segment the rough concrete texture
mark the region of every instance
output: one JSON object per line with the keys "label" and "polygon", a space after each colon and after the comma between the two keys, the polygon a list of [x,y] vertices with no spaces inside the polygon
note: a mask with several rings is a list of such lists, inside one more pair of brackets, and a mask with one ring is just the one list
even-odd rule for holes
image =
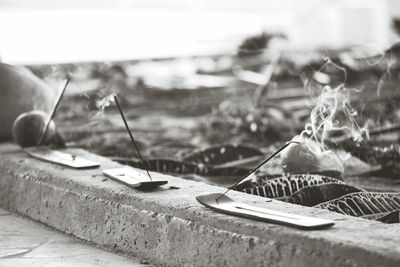
{"label": "rough concrete texture", "polygon": [[84,243],[71,237],[64,235],[41,224],[0,209],[0,267],[12,267],[23,266],[38,267],[42,266],[55,267],[70,266],[93,267],[105,267],[109,266],[130,267],[144,267],[149,265],[140,264],[137,260],[127,258],[107,252]]}
{"label": "rough concrete texture", "polygon": [[[141,258],[158,265],[169,266],[400,266],[400,225],[389,225],[342,215],[323,210],[303,207],[236,192],[229,193],[232,198],[259,206],[306,215],[336,220],[336,224],[332,229],[313,231],[307,231],[220,214],[203,207],[195,200],[195,195],[214,192],[224,192],[222,188],[168,176],[164,176],[170,183],[155,191],[143,192],[127,187],[103,176],[100,169],[78,171],[47,163],[31,158],[15,145],[3,144],[0,148],[0,205],[6,209],[18,212],[65,232],[107,248]],[[72,150],[77,154],[101,162],[101,168],[115,167],[120,165],[107,159],[79,150]]]}

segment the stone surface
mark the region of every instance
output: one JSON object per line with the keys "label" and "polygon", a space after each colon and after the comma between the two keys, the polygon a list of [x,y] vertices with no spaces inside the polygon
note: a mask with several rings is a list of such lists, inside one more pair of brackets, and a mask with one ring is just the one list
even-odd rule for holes
{"label": "stone surface", "polygon": [[[158,265],[171,266],[376,266],[400,266],[400,246],[399,225],[386,225],[381,223],[276,201],[268,201],[264,198],[236,192],[229,193],[232,198],[259,206],[305,215],[334,219],[336,224],[332,229],[313,231],[304,231],[287,227],[219,214],[201,206],[195,199],[196,195],[207,193],[224,191],[225,189],[169,176],[163,176],[170,182],[158,190],[145,192],[133,189],[106,178],[99,169],[77,171],[30,158],[20,148],[10,144],[1,144],[0,149],[0,205],[9,210],[18,212],[60,230],[109,249],[138,257]],[[101,162],[101,168],[115,167],[120,165],[107,159],[79,150],[70,150],[77,154]]]}
{"label": "stone surface", "polygon": [[0,209],[0,267],[27,266],[35,267],[44,266],[56,267],[63,266],[76,266],[89,267],[96,266],[101,267],[112,266],[131,267],[150,266],[138,263],[136,259],[127,258],[107,252],[84,243],[47,227],[41,224]]}

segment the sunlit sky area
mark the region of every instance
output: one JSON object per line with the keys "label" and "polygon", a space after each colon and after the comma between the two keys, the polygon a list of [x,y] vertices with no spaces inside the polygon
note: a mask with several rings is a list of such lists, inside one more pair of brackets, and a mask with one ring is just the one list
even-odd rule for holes
{"label": "sunlit sky area", "polygon": [[11,63],[22,64],[114,60],[175,57],[192,55],[231,54],[244,37],[264,31],[271,32],[282,32],[288,35],[290,47],[297,49],[308,49],[321,46],[330,47],[340,47],[348,45],[368,45],[383,50],[395,41],[395,36],[391,31],[391,17],[400,15],[400,4],[395,0],[339,0],[335,1],[315,0],[298,1],[294,0],[230,0],[199,0],[195,1],[175,0],[171,1],[151,0],[130,1],[126,0],[55,1],[45,0],[34,1],[22,0],[1,0],[0,5],[0,53],[2,61]]}

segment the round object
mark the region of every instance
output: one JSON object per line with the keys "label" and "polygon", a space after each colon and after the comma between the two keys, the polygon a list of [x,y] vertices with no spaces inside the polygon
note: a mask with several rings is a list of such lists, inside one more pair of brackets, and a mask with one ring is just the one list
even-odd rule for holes
{"label": "round object", "polygon": [[56,96],[56,91],[50,88],[30,71],[24,67],[14,66],[2,63],[0,63],[0,121],[1,125],[0,130],[0,141],[11,140],[12,136],[11,132],[13,123],[18,116],[22,113],[34,110],[42,110],[48,113],[54,104]]}
{"label": "round object", "polygon": [[293,144],[289,146],[283,155],[282,162],[282,167],[285,173],[311,173],[327,171],[333,171],[338,172],[343,174],[343,167],[336,155],[331,151],[322,151],[316,142],[310,141],[306,141],[299,144]]}
{"label": "round object", "polygon": [[[38,145],[38,141],[48,119],[48,115],[44,112],[35,110],[30,112],[24,113],[17,117],[13,125],[12,130],[12,136],[15,142],[22,147],[27,147],[34,146]],[[49,144],[56,133],[56,130],[54,121],[51,121],[45,134],[42,140],[41,145],[45,145]]]}

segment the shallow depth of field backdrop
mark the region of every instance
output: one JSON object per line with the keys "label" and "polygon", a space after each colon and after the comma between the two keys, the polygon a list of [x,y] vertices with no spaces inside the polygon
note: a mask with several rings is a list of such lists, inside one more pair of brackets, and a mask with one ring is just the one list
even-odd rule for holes
{"label": "shallow depth of field backdrop", "polygon": [[[399,85],[400,55],[398,48],[400,5],[397,1],[297,1],[293,0],[255,1],[181,1],[45,1],[0,1],[0,56],[4,63],[24,65],[56,89],[64,77],[70,76],[71,82],[55,118],[58,129],[64,139],[61,145],[83,148],[126,164],[143,168],[124,128],[118,113],[109,96],[117,93],[145,159],[145,165],[152,170],[217,185],[228,186],[253,167],[267,154],[296,136],[315,142],[316,148],[305,158],[317,164],[304,164],[302,156],[286,161],[278,156],[238,189],[253,194],[387,222],[398,222],[400,206],[399,186],[400,160],[399,135],[400,124]],[[318,157],[313,154],[319,151],[325,156]]]}

